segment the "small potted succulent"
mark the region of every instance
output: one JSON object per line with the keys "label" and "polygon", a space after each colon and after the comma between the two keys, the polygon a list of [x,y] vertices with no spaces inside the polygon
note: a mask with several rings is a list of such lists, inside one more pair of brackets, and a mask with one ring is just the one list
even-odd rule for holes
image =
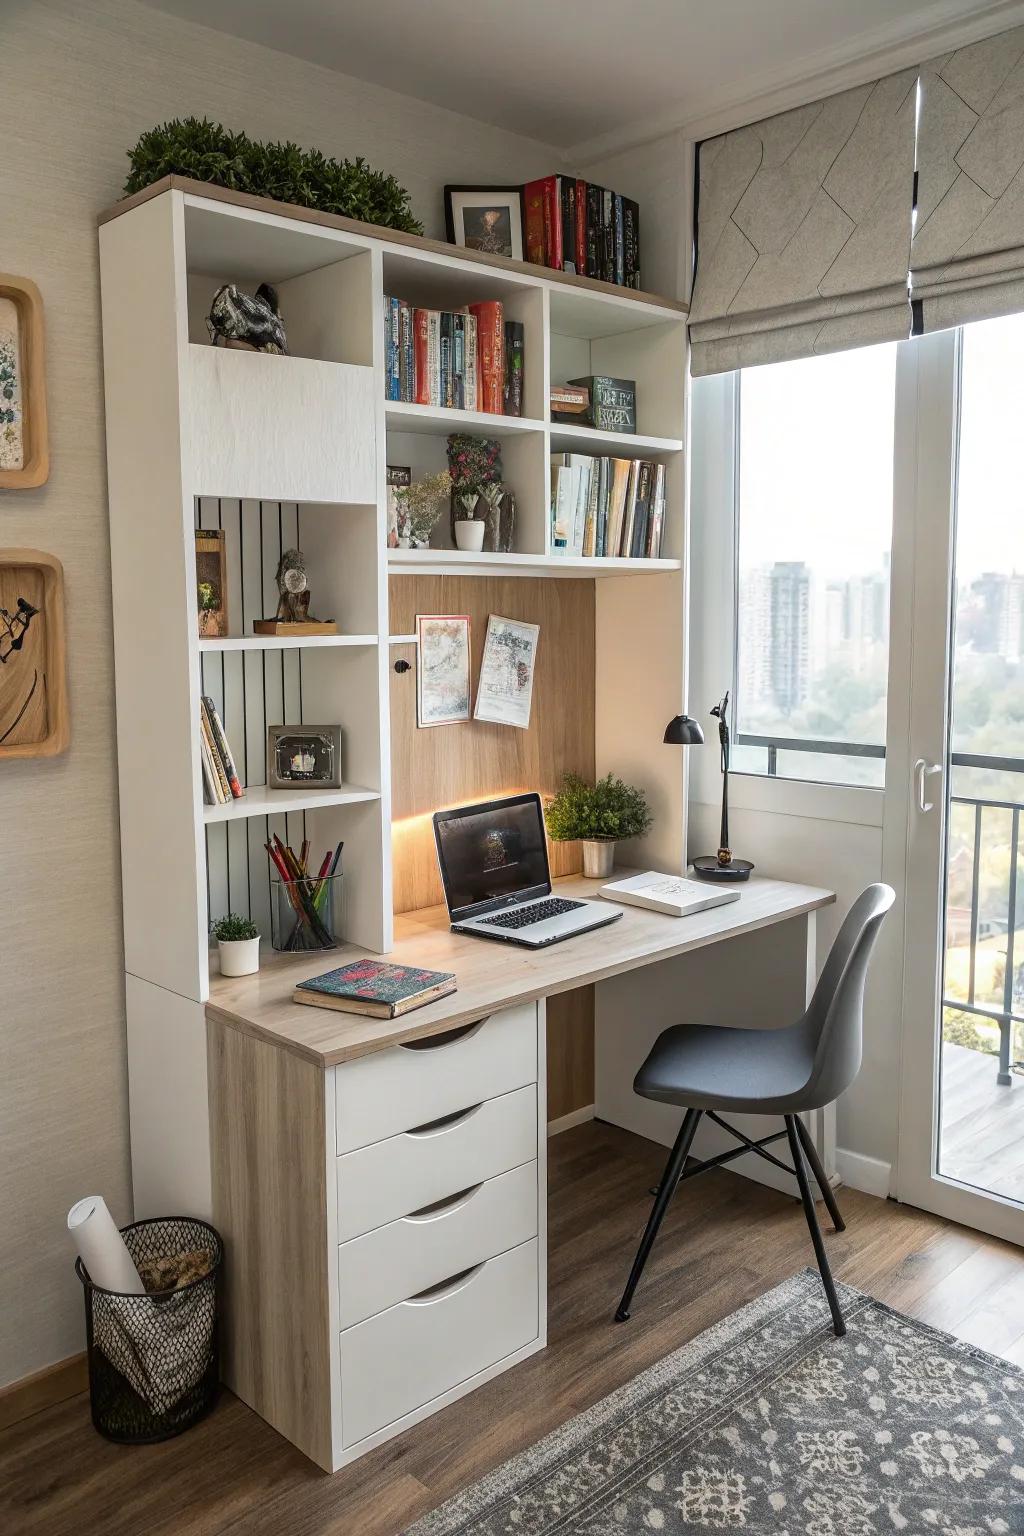
{"label": "small potted succulent", "polygon": [[476,552],[482,551],[488,516],[493,514],[492,487],[500,487],[502,478],[501,449],[499,441],[465,434],[453,434],[447,438],[447,452],[451,481],[452,531],[456,548]]}
{"label": "small potted succulent", "polygon": [[648,830],[653,820],[643,792],[610,774],[591,785],[575,774],[567,774],[559,791],[544,809],[549,836],[556,841],[580,840],[583,845],[584,875],[590,878],[606,878],[612,872],[616,842],[639,836]]}
{"label": "small potted succulent", "polygon": [[221,975],[237,977],[256,973],[259,968],[259,953],[260,933],[255,923],[234,913],[230,913],[214,922],[212,932],[217,941]]}
{"label": "small potted succulent", "polygon": [[396,493],[397,517],[400,547],[421,548],[429,546],[433,529],[452,490],[452,479],[449,471],[441,471],[435,474],[398,489]]}

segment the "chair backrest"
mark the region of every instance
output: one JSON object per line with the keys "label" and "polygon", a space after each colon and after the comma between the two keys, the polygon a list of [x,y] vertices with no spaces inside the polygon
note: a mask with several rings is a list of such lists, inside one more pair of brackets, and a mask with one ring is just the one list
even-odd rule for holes
{"label": "chair backrest", "polygon": [[894,903],[895,893],[890,886],[878,882],[866,888],[851,906],[829,953],[804,1018],[815,1058],[808,1086],[819,1106],[832,1102],[855,1080],[861,1065],[864,991],[870,957],[884,917]]}

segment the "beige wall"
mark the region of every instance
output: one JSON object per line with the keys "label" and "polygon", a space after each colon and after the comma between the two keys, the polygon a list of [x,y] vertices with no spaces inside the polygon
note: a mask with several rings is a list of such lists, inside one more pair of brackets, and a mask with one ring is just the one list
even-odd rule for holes
{"label": "beige wall", "polygon": [[66,572],[72,742],[61,760],[0,764],[0,798],[5,896],[0,924],[0,1200],[5,1210],[0,1260],[0,1385],[82,1348],[82,1308],[63,1228],[66,1209],[80,1194],[101,1191],[120,1221],[130,1217],[109,579],[95,215],[117,198],[127,167],[125,152],[143,130],[169,117],[204,113],[260,137],[287,137],[338,155],[362,154],[403,181],[429,234],[443,234],[441,188],[445,181],[515,183],[555,168],[558,157],[544,146],[120,0],[3,0],[0,25],[0,268],[36,280],[46,305],[52,475],[38,491],[0,492],[0,546],[35,546],[57,554]]}

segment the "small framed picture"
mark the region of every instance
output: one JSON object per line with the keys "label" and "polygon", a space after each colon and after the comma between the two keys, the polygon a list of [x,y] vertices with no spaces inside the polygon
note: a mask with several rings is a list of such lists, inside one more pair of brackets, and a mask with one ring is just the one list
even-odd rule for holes
{"label": "small framed picture", "polygon": [[446,185],[444,191],[447,240],[458,246],[490,255],[498,255],[521,261],[524,256],[522,187],[479,188]]}
{"label": "small framed picture", "polygon": [[305,785],[318,788],[337,788],[342,784],[341,759],[342,734],[340,725],[269,726],[268,733],[267,785],[272,789]]}

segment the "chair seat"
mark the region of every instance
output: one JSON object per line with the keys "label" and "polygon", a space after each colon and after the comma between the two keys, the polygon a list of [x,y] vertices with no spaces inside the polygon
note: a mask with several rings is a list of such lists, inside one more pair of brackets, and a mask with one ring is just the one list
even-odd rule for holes
{"label": "chair seat", "polygon": [[814,1044],[804,1020],[782,1029],[752,1029],[679,1024],[662,1032],[633,1082],[636,1093],[649,1099],[688,1108],[725,1110],[764,1114],[785,1114],[815,1107],[807,1092],[814,1062]]}

